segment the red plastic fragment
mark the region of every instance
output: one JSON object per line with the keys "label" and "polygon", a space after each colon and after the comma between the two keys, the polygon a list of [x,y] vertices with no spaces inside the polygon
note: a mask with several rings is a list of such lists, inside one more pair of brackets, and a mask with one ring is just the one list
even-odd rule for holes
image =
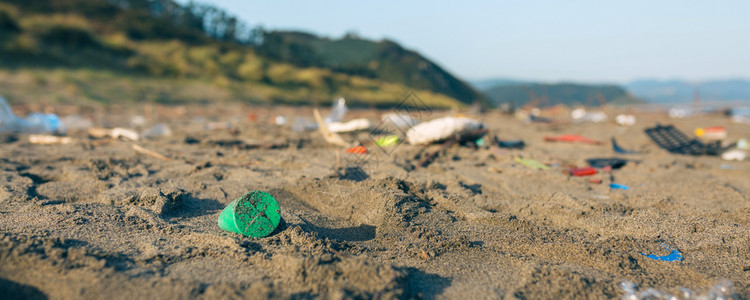
{"label": "red plastic fragment", "polygon": [[583,143],[597,145],[603,143],[600,141],[592,140],[588,138],[578,135],[568,134],[564,134],[556,137],[545,137],[544,140],[548,142],[567,142],[576,143],[574,142]]}
{"label": "red plastic fragment", "polygon": [[593,178],[589,179],[589,182],[592,183],[597,184],[601,184],[602,180],[601,178]]}
{"label": "red plastic fragment", "polygon": [[595,168],[591,167],[585,167],[581,168],[574,168],[569,170],[570,175],[575,176],[586,176],[595,175],[597,172]]}
{"label": "red plastic fragment", "polygon": [[367,151],[366,147],[362,146],[356,146],[346,149],[347,154],[348,153],[359,154],[366,154],[367,152]]}

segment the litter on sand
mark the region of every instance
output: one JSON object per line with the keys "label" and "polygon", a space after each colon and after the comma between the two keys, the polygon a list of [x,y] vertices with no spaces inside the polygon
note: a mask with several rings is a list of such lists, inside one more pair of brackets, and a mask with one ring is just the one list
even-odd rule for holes
{"label": "litter on sand", "polygon": [[620,114],[616,116],[615,121],[618,125],[623,126],[631,126],[635,124],[636,123],[636,119],[634,115],[624,114]]}
{"label": "litter on sand", "polygon": [[573,168],[566,171],[569,175],[574,176],[588,176],[597,174],[597,170],[595,168],[591,167],[584,167],[580,168]]}
{"label": "litter on sand", "polygon": [[676,261],[682,261],[683,257],[681,253],[677,250],[670,247],[664,244],[662,246],[667,250],[671,252],[667,255],[661,256],[653,255],[655,254],[648,255],[641,252],[640,254],[646,257],[651,259],[665,261],[669,262]]}
{"label": "litter on sand", "polygon": [[635,283],[627,281],[619,283],[619,285],[623,292],[622,300],[655,300],[659,299],[670,300],[719,300],[736,299],[736,295],[731,281],[724,279],[706,291],[697,291],[682,287],[679,289],[680,293],[675,295],[652,288],[639,291],[638,287]]}
{"label": "litter on sand", "polygon": [[29,136],[29,142],[33,144],[69,144],[73,142],[73,139],[69,137],[64,137],[49,135],[34,135],[34,134]]}
{"label": "litter on sand", "polygon": [[618,169],[622,167],[627,164],[628,160],[617,158],[592,158],[590,159],[586,159],[586,162],[591,166],[595,168],[602,168],[609,167],[613,169]]}
{"label": "litter on sand", "polygon": [[327,125],[323,120],[318,110],[314,108],[314,116],[318,124],[318,128],[319,132],[323,135],[324,139],[330,144],[346,147],[349,147],[349,144],[345,141],[344,141],[342,137],[337,134],[332,132],[328,129]]}
{"label": "litter on sand", "polygon": [[697,137],[708,140],[721,140],[727,138],[727,133],[726,129],[722,126],[715,126],[713,127],[695,128],[694,133]]}
{"label": "litter on sand", "polygon": [[569,134],[564,134],[556,137],[546,137],[545,136],[544,141],[551,142],[559,142],[580,143],[596,145],[598,145],[602,143],[600,141],[592,140],[588,138],[579,135]]}
{"label": "litter on sand", "polygon": [[360,131],[370,129],[372,125],[370,121],[361,117],[360,119],[356,119],[344,122],[333,122],[326,124],[331,132],[339,133]]}
{"label": "litter on sand", "polygon": [[612,183],[608,186],[612,189],[618,189],[625,190],[629,190],[629,187],[625,185],[614,183]]}
{"label": "litter on sand", "polygon": [[445,117],[418,124],[407,131],[407,140],[411,145],[428,144],[445,140],[452,137],[457,136],[467,137],[472,134],[486,128],[486,125],[473,119],[462,117]]}
{"label": "litter on sand", "polygon": [[270,194],[260,191],[252,191],[232,201],[221,213],[218,219],[218,224],[221,229],[246,236],[255,238],[259,238],[267,236],[275,230],[281,220],[279,203]]}
{"label": "litter on sand", "polygon": [[611,140],[614,152],[622,154],[638,154],[638,152],[637,151],[627,150],[618,145],[618,144],[613,136],[613,138],[611,138]]}
{"label": "litter on sand", "polygon": [[120,138],[132,141],[138,141],[140,137],[138,133],[132,130],[123,128],[115,128],[111,129],[101,128],[89,128],[88,132],[91,137],[98,138],[103,138],[110,137],[114,139],[120,139]]}
{"label": "litter on sand", "polygon": [[546,165],[535,160],[526,158],[521,158],[517,157],[513,160],[525,166],[533,169],[544,170],[548,169],[550,168]]}
{"label": "litter on sand", "polygon": [[65,133],[65,129],[58,116],[54,114],[36,113],[31,113],[25,118],[20,118],[15,115],[3,97],[0,96],[0,132],[33,133]]}
{"label": "litter on sand", "polygon": [[400,138],[396,135],[390,135],[377,139],[375,142],[376,145],[381,147],[385,147],[392,146],[397,144]]}
{"label": "litter on sand", "polygon": [[685,134],[677,129],[672,125],[664,126],[659,125],[645,130],[646,134],[660,147],[671,153],[689,155],[718,155],[727,149],[722,148],[720,141],[715,141],[706,145],[697,139],[691,139]]}
{"label": "litter on sand", "polygon": [[747,153],[744,151],[738,149],[734,149],[734,150],[727,151],[723,153],[722,152],[721,158],[724,160],[732,160],[741,161],[746,159]]}
{"label": "litter on sand", "polygon": [[501,148],[518,149],[522,149],[526,146],[523,140],[514,140],[502,141],[495,137],[495,141],[497,145]]}
{"label": "litter on sand", "polygon": [[362,146],[356,146],[346,149],[347,154],[348,153],[357,154],[366,154],[367,152],[367,151],[366,147]]}

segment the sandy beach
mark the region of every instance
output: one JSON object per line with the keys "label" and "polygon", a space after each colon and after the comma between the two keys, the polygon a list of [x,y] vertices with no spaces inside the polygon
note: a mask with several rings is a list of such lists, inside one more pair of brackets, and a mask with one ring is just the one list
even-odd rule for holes
{"label": "sandy beach", "polygon": [[[658,147],[643,131],[657,123],[670,124],[691,135],[695,127],[726,126],[729,141],[750,137],[750,125],[729,123],[729,119],[717,114],[670,120],[664,113],[639,113],[635,126],[621,127],[612,122],[571,124],[568,115],[549,116],[561,124],[528,124],[495,111],[472,116],[489,126],[486,146],[452,145],[439,152],[440,144],[425,147],[400,143],[365,159],[328,144],[317,131],[294,132],[290,125],[296,115],[312,119],[312,107],[257,107],[230,104],[211,107],[159,107],[148,117],[148,126],[165,121],[173,135],[137,141],[91,139],[85,130],[70,130],[73,143],[62,145],[32,145],[25,134],[0,134],[0,293],[26,299],[249,298],[342,299],[346,298],[529,299],[610,299],[624,296],[618,283],[626,281],[678,295],[682,286],[702,293],[726,278],[740,299],[750,299],[750,162],[725,161],[715,156],[674,155]],[[256,189],[270,194],[280,203],[282,223],[269,237],[254,239],[221,230],[216,223],[221,210],[234,199]],[[142,109],[77,111],[100,127],[128,127],[132,116],[142,114]],[[628,158],[626,166],[587,177],[570,176],[562,172],[573,166],[586,166],[586,158]],[[544,142],[544,137],[575,133],[604,143],[599,145]],[[500,150],[491,146],[492,138],[525,140],[525,149]],[[346,119],[365,117],[377,124],[385,110],[351,110]],[[665,244],[680,252],[684,260],[669,262],[651,259],[641,254],[668,255]],[[514,161],[519,156],[550,165],[548,170],[534,170]],[[634,155],[615,154],[609,141],[613,137],[624,147],[640,152]],[[231,122],[233,130],[205,130],[208,122]],[[370,131],[342,135],[347,141],[368,141]],[[133,150],[135,144],[168,157],[165,161]],[[424,168],[418,163],[436,150],[439,154]],[[352,166],[360,167],[365,177],[351,178]],[[272,122],[279,114],[290,122],[279,126]],[[629,190],[610,189],[609,183],[625,184]],[[425,119],[451,114],[434,110]],[[370,152],[382,150],[366,144]]]}

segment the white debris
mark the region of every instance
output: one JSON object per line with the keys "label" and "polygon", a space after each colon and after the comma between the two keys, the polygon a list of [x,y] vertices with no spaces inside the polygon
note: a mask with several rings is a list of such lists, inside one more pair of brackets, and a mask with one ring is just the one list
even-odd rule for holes
{"label": "white debris", "polygon": [[328,127],[331,132],[337,132],[335,133],[344,132],[351,132],[370,129],[372,126],[370,121],[361,117],[360,119],[356,119],[345,122],[334,122],[327,124]]}
{"label": "white debris", "polygon": [[471,133],[487,127],[484,124],[473,119],[462,117],[443,117],[419,124],[408,130],[407,135],[408,142],[413,145],[420,144],[426,144],[446,139],[456,135],[461,135]]}

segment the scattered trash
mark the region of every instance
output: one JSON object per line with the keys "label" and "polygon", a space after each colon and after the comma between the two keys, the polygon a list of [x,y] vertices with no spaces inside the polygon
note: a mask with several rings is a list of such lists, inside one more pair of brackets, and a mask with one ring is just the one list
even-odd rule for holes
{"label": "scattered trash", "polygon": [[616,116],[615,120],[616,124],[620,125],[621,126],[631,126],[635,124],[636,123],[636,119],[634,115],[624,114],[620,114]]}
{"label": "scattered trash", "polygon": [[665,261],[669,262],[676,261],[682,261],[683,257],[679,251],[668,246],[664,244],[662,246],[667,250],[671,251],[670,254],[663,256],[659,256],[651,254],[652,255],[648,255],[641,252],[640,254],[647,257],[651,259]]}
{"label": "scattered trash", "polygon": [[400,138],[396,135],[390,135],[377,139],[375,142],[375,144],[381,147],[383,147],[392,146],[397,144]]}
{"label": "scattered trash", "polygon": [[579,135],[567,134],[563,134],[563,135],[555,137],[546,137],[545,136],[544,141],[551,142],[562,142],[579,143],[583,143],[587,144],[598,145],[602,143],[599,141],[589,139],[585,137]]}
{"label": "scattered trash", "polygon": [[475,139],[474,144],[478,147],[483,147],[486,143],[484,139],[485,138],[480,138],[476,140]]}
{"label": "scattered trash", "polygon": [[259,238],[267,236],[275,230],[281,220],[279,203],[269,194],[261,191],[252,191],[232,201],[221,213],[218,219],[218,224],[220,228],[226,231],[232,232],[255,238]]}
{"label": "scattered trash", "polygon": [[741,150],[749,150],[750,148],[750,142],[748,142],[748,140],[744,138],[741,138],[737,141],[736,146],[737,148]]}
{"label": "scattered trash", "polygon": [[73,142],[73,139],[69,137],[62,137],[50,135],[35,135],[33,134],[29,136],[29,142],[33,144],[69,144]]}
{"label": "scattered trash", "polygon": [[525,144],[523,140],[516,140],[502,141],[496,138],[495,136],[495,141],[497,145],[501,148],[519,149],[523,149],[525,146]]}
{"label": "scattered trash", "polygon": [[[461,117],[443,117],[419,124],[413,127],[407,131],[407,139],[409,143],[413,145],[420,144],[427,144],[444,140],[454,136],[460,136],[466,138],[486,128],[486,125],[473,119]],[[484,134],[482,132],[477,138]]]}
{"label": "scattered trash", "polygon": [[388,113],[382,116],[381,119],[382,121],[394,126],[399,129],[405,132],[412,127],[418,124],[418,121],[409,115],[408,114]]}
{"label": "scattered trash", "polygon": [[351,132],[365,130],[370,129],[372,126],[370,121],[361,117],[360,119],[356,119],[345,122],[333,122],[326,124],[331,132],[339,133],[340,132]]}
{"label": "scattered trash", "polygon": [[137,141],[139,138],[139,134],[133,130],[122,128],[104,129],[106,128],[89,128],[88,132],[91,137],[97,138],[101,138],[110,137],[116,139],[122,138],[133,141]]}
{"label": "scattered trash", "polygon": [[142,136],[145,138],[155,138],[167,136],[171,136],[172,132],[168,125],[164,123],[160,123],[158,124],[153,126],[144,132],[143,132]]}
{"label": "scattered trash", "polygon": [[151,150],[142,147],[134,144],[131,148],[137,152],[151,156],[161,160],[167,161],[171,161],[171,159],[163,155]]}
{"label": "scattered trash", "polygon": [[210,122],[205,125],[205,129],[209,131],[222,130],[231,130],[233,125],[229,122]]}
{"label": "scattered trash", "polygon": [[672,108],[668,110],[668,113],[669,117],[674,118],[684,118],[693,115],[693,111],[689,109],[676,107],[677,108]]}
{"label": "scattered trash", "polygon": [[[274,119],[274,123],[277,125],[285,125],[287,122],[287,118],[281,115],[277,115]],[[249,119],[252,121],[254,121],[255,117]]]}
{"label": "scattered trash", "polygon": [[750,266],[745,266],[744,268],[743,266],[743,271],[750,271]]}
{"label": "scattered trash", "polygon": [[72,131],[85,130],[93,126],[93,122],[90,120],[83,117],[79,115],[69,115],[71,116],[61,117],[60,121],[63,127],[68,131]]}
{"label": "scattered trash", "polygon": [[602,179],[600,178],[590,178],[589,181],[591,183],[597,184],[601,184],[602,183]]}
{"label": "scattered trash", "polygon": [[366,147],[362,146],[356,146],[346,149],[347,154],[348,153],[357,154],[366,154],[367,152],[367,151]]}
{"label": "scattered trash", "polygon": [[344,98],[338,98],[333,105],[332,110],[329,114],[324,120],[325,123],[328,124],[342,121],[344,117],[348,110],[347,106],[346,106]]}
{"label": "scattered trash", "polygon": [[608,186],[612,189],[616,189],[629,190],[629,187],[625,185],[614,183],[612,183]]}
{"label": "scattered trash", "polygon": [[65,129],[58,116],[54,114],[34,113],[29,114],[26,118],[22,119],[13,114],[12,110],[3,97],[0,96],[0,132],[34,133],[65,133]]}
{"label": "scattered trash", "polygon": [[674,295],[651,288],[639,292],[636,284],[632,282],[626,281],[619,284],[624,294],[621,300],[649,300],[656,299],[675,300],[679,299],[684,300],[717,300],[736,299],[736,295],[731,281],[724,279],[704,293],[697,292],[687,288],[680,287],[681,295]]}
{"label": "scattered trash", "polygon": [[636,151],[631,150],[627,150],[619,146],[616,141],[614,137],[611,139],[614,152],[624,154],[638,154],[638,152]]}
{"label": "scattered trash", "polygon": [[590,165],[595,168],[602,168],[609,167],[613,169],[618,169],[622,167],[627,164],[628,160],[617,158],[592,158],[585,161]]}
{"label": "scattered trash", "polygon": [[603,112],[588,112],[583,108],[578,108],[571,111],[571,116],[575,121],[580,122],[589,122],[598,123],[603,122],[607,120],[607,115]]}
{"label": "scattered trash", "polygon": [[546,165],[542,163],[536,161],[532,159],[527,159],[516,157],[514,160],[519,163],[527,167],[534,169],[545,170],[550,168]]}
{"label": "scattered trash", "polygon": [[337,145],[345,147],[349,147],[349,144],[343,140],[343,138],[337,134],[330,131],[325,123],[321,117],[320,113],[317,108],[313,110],[315,118],[318,124],[318,128],[319,132],[323,135],[324,139],[330,144]]}
{"label": "scattered trash", "polygon": [[715,141],[708,144],[704,144],[696,139],[691,139],[685,134],[677,129],[672,125],[664,126],[658,125],[651,128],[647,128],[645,131],[648,136],[662,148],[672,153],[688,155],[718,155],[727,149],[722,148],[720,141]]}
{"label": "scattered trash", "polygon": [[723,153],[722,152],[721,158],[724,160],[734,160],[741,161],[745,159],[747,155],[745,151],[735,149],[733,150],[727,151]]}
{"label": "scattered trash", "polygon": [[584,167],[582,168],[574,168],[566,170],[565,172],[572,176],[580,176],[578,177],[584,176],[588,176],[597,174],[597,170],[595,168],[591,167]]}
{"label": "scattered trash", "polygon": [[726,138],[727,134],[726,129],[722,126],[713,126],[715,127],[695,128],[694,133],[697,137],[709,140],[721,140]]}

